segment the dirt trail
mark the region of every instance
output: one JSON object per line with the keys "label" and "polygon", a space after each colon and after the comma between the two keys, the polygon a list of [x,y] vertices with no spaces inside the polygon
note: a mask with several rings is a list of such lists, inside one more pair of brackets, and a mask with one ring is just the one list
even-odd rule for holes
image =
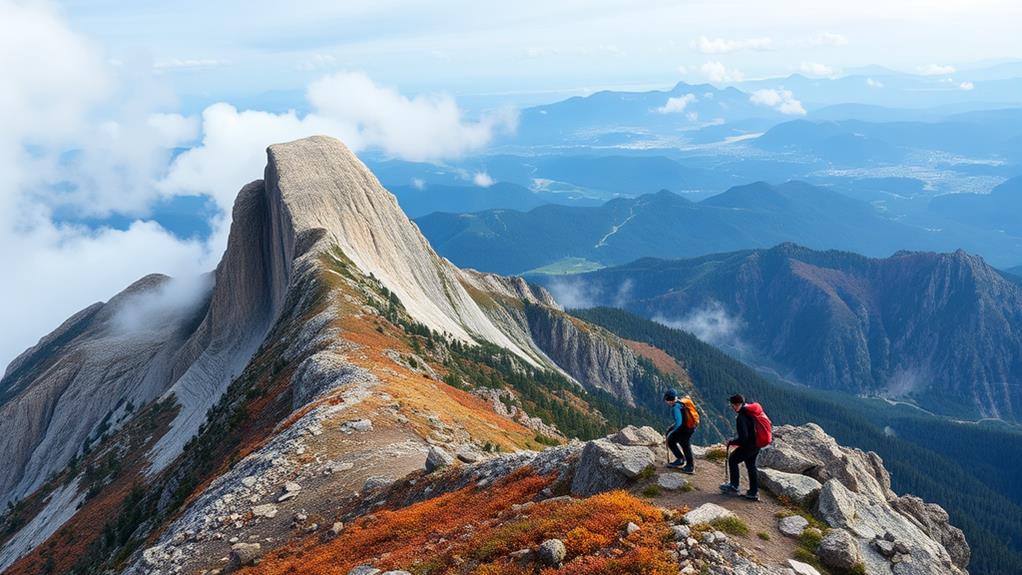
{"label": "dirt trail", "polygon": [[[794,557],[798,541],[782,534],[777,528],[778,520],[775,514],[785,509],[773,496],[761,488],[759,502],[753,502],[737,496],[721,494],[718,486],[725,481],[725,468],[723,462],[714,462],[697,455],[694,475],[685,475],[694,489],[688,492],[674,491],[663,491],[662,495],[651,499],[656,504],[669,509],[688,505],[691,510],[705,503],[714,503],[732,511],[749,525],[750,533],[745,536],[728,536],[737,540],[752,553],[757,560],[767,566],[787,566],[786,560]],[[664,454],[658,454],[657,474],[681,473],[666,466]],[[749,486],[743,465],[741,469],[741,489],[743,493]],[[769,540],[762,540],[757,533],[769,534]]]}

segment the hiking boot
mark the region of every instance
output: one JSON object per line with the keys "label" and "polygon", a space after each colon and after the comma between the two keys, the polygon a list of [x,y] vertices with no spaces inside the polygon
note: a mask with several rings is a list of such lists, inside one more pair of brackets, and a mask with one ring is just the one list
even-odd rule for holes
{"label": "hiking boot", "polygon": [[724,483],[719,486],[721,492],[725,494],[738,494],[738,488],[730,483]]}
{"label": "hiking boot", "polygon": [[681,472],[686,474],[690,474],[690,475],[694,474],[694,466],[690,465],[687,465],[681,469]]}
{"label": "hiking boot", "polygon": [[667,467],[676,468],[681,468],[685,465],[684,461],[680,459],[676,459],[676,460],[667,464]]}
{"label": "hiking boot", "polygon": [[742,497],[747,500],[754,501],[759,501],[760,499],[758,495],[758,494],[751,493],[747,493],[742,496]]}

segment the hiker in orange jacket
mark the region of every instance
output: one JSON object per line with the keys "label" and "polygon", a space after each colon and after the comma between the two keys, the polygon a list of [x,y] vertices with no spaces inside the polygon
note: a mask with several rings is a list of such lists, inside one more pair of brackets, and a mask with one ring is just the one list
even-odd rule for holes
{"label": "hiker in orange jacket", "polygon": [[697,418],[692,416],[674,389],[669,389],[664,396],[664,400],[671,408],[673,423],[667,430],[667,446],[675,457],[674,461],[667,463],[668,467],[679,468],[683,473],[694,474],[694,460],[691,447],[691,438],[698,422]]}

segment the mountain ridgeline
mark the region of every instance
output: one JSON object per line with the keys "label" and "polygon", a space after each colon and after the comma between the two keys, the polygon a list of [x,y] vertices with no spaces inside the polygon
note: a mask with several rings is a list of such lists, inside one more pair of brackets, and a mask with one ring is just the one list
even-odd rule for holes
{"label": "mountain ridgeline", "polygon": [[463,214],[434,213],[415,220],[439,253],[459,266],[500,273],[524,273],[567,258],[581,258],[604,265],[620,265],[642,257],[679,258],[753,248],[767,248],[787,241],[818,249],[841,249],[872,256],[885,256],[902,249],[949,250],[977,245],[976,240],[955,230],[935,231],[906,225],[884,217],[869,204],[824,188],[796,181],[777,185],[760,182],[731,188],[697,203],[667,191],[625,199],[616,199],[598,207],[546,205],[524,212],[505,209]]}
{"label": "mountain ridgeline", "polygon": [[643,316],[691,330],[793,380],[812,387],[911,400],[931,410],[964,419],[995,418],[1018,422],[1022,414],[1022,336],[1016,327],[1022,324],[1022,288],[979,258],[962,252],[944,253],[900,252],[888,258],[874,259],[839,251],[818,252],[789,243],[771,249],[736,252],[686,260],[647,259],[566,279],[550,278],[543,280],[557,291],[584,287],[592,303],[606,305],[616,303]]}

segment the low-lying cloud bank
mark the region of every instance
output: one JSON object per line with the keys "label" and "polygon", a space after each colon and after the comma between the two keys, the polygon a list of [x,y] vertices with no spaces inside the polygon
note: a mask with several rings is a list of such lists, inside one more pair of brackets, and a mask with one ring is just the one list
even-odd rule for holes
{"label": "low-lying cloud bank", "polygon": [[[313,111],[306,115],[240,110],[227,103],[211,104],[198,119],[174,113],[175,98],[148,61],[112,62],[87,38],[72,29],[57,8],[47,3],[0,0],[0,69],[4,69],[5,85],[0,95],[0,237],[0,264],[7,279],[0,288],[0,324],[8,327],[0,332],[0,368],[80,308],[108,298],[147,273],[194,277],[214,268],[226,244],[231,206],[241,185],[261,177],[267,145],[317,134],[339,137],[355,151],[374,149],[397,158],[419,161],[455,158],[488,145],[495,135],[515,130],[518,115],[513,111],[494,112],[475,119],[466,118],[454,100],[444,95],[405,96],[359,72],[336,73],[313,81],[306,92]],[[206,241],[182,240],[147,219],[155,202],[169,197],[201,194],[212,196],[222,212],[213,223],[213,232]],[[120,215],[135,219],[126,229],[94,228],[57,221],[66,222]],[[174,148],[191,148],[173,158]]]}

